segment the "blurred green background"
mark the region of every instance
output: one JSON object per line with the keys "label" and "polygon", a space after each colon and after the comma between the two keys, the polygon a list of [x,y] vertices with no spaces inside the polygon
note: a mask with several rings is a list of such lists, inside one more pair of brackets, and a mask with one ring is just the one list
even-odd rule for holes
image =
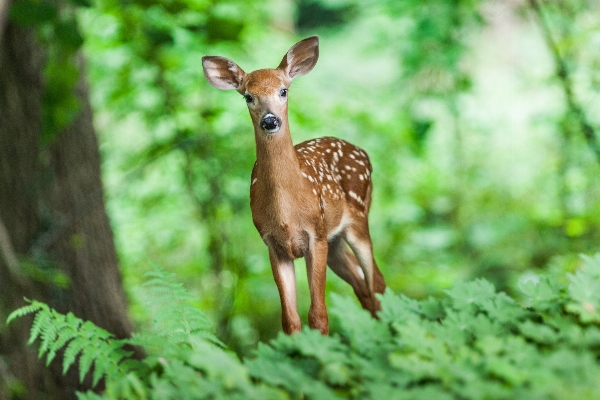
{"label": "blurred green background", "polygon": [[[281,329],[278,292],[272,278],[266,248],[252,224],[249,206],[250,172],[255,159],[253,131],[243,98],[234,92],[222,92],[210,87],[202,75],[201,56],[218,54],[235,60],[245,71],[277,66],[286,51],[303,36],[320,35],[320,60],[312,73],[293,82],[290,92],[291,131],[295,142],[330,134],[352,142],[368,151],[374,167],[374,196],[370,220],[376,258],[391,290],[417,298],[440,294],[455,281],[484,277],[509,294],[520,279],[534,279],[540,269],[572,270],[579,264],[578,253],[598,251],[600,219],[600,152],[595,127],[599,127],[600,49],[600,4],[596,1],[377,0],[366,2],[355,0],[95,0],[93,6],[78,11],[97,127],[100,136],[105,189],[132,315],[138,326],[148,323],[149,318],[136,290],[152,261],[177,274],[215,323],[219,336],[239,354],[248,354],[258,341],[271,338]],[[296,262],[301,317],[306,321],[309,300],[304,261]],[[328,291],[353,296],[350,286],[328,272]]]}

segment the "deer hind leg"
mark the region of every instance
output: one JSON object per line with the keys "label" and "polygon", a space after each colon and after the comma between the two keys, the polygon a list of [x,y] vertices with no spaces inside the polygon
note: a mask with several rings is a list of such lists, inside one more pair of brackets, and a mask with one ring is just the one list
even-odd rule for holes
{"label": "deer hind leg", "polygon": [[328,264],[332,271],[349,284],[351,285],[362,307],[370,312],[375,318],[377,310],[372,300],[372,296],[368,288],[364,279],[364,274],[355,256],[347,246],[343,238],[337,236],[329,243]]}
{"label": "deer hind leg", "polygon": [[282,316],[282,328],[285,333],[289,334],[301,331],[301,322],[297,311],[296,284],[295,272],[293,260],[278,255],[275,250],[269,247],[269,254],[273,275],[279,292],[281,304]]}
{"label": "deer hind leg", "polygon": [[344,238],[352,250],[364,275],[365,283],[368,289],[372,309],[376,311],[380,310],[380,302],[375,296],[376,293],[384,293],[386,286],[383,276],[377,265],[373,255],[373,249],[368,228],[368,224],[366,220],[362,222],[353,224],[344,230]]}

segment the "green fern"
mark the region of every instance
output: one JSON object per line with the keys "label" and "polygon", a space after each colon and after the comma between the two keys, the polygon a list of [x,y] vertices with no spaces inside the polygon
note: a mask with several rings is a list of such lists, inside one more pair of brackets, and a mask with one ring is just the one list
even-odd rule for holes
{"label": "green fern", "polygon": [[[207,319],[201,311],[192,306],[193,297],[167,273],[156,267],[147,276],[146,290],[149,310],[155,318],[152,329],[129,340],[116,340],[107,332],[70,314],[63,316],[36,301],[12,313],[8,320],[35,313],[30,342],[39,341],[40,354],[50,363],[60,348],[64,349],[63,367],[65,371],[78,360],[81,379],[94,367],[93,382],[106,376],[106,391],[101,395],[90,392],[77,395],[80,400],[117,399],[332,399],[430,398],[463,400],[528,398],[543,399],[600,398],[600,323],[597,312],[600,308],[600,256],[584,258],[584,267],[564,280],[550,275],[520,284],[525,300],[522,306],[484,280],[456,284],[443,298],[418,301],[388,291],[380,297],[382,308],[377,321],[350,299],[332,295],[331,317],[338,320],[338,331],[327,337],[308,329],[292,336],[282,335],[267,344],[260,344],[253,358],[241,361],[218,342]],[[148,356],[142,361],[129,360],[125,344],[142,345]]]}
{"label": "green fern", "polygon": [[[40,302],[27,300],[30,304],[16,310],[8,316],[7,323],[29,314],[35,314],[30,332],[29,344],[39,341],[38,358],[46,357],[46,366],[53,361],[60,350],[64,350],[62,362],[63,373],[67,372],[72,365],[78,362],[79,376],[81,382],[92,369],[92,385],[95,386],[104,376],[108,382],[107,391],[115,393],[114,398],[145,398],[144,386],[152,370],[166,370],[164,363],[166,359],[191,359],[196,365],[201,358],[189,349],[207,349],[206,345],[224,347],[214,334],[212,326],[206,315],[190,303],[195,299],[182,285],[174,281],[174,274],[168,273],[155,265],[153,270],[145,274],[146,302],[154,320],[150,331],[139,334],[134,334],[132,339],[117,339],[112,334],[88,321],[83,321],[70,313],[63,315]],[[142,346],[150,357],[142,361],[130,359],[132,352],[125,349],[132,346]],[[94,398],[93,394],[82,394],[80,398]],[[187,366],[194,373],[194,368]]]}
{"label": "green fern", "polygon": [[147,307],[152,312],[153,320],[152,329],[148,333],[134,335],[134,342],[145,347],[158,348],[164,348],[165,339],[178,344],[185,343],[191,347],[198,338],[217,344],[222,345],[215,335],[213,326],[204,313],[191,303],[196,298],[186,290],[181,283],[175,282],[175,274],[164,271],[159,265],[154,265],[154,269],[144,274],[147,281],[142,285],[145,289],[143,296]]}
{"label": "green fern", "polygon": [[34,300],[28,305],[14,311],[7,319],[7,324],[19,317],[34,313],[35,315],[31,329],[28,344],[32,344],[39,339],[38,358],[46,357],[46,366],[54,360],[58,351],[65,349],[62,364],[63,373],[67,372],[74,363],[79,359],[79,377],[82,382],[90,369],[94,367],[92,379],[94,387],[104,375],[110,379],[117,379],[126,374],[127,370],[121,367],[122,360],[130,356],[131,352],[125,350],[124,346],[129,344],[129,340],[118,340],[112,334],[90,322],[86,322],[78,318],[71,313],[64,315],[50,308],[45,304]]}
{"label": "green fern", "polygon": [[[26,302],[30,303],[29,305],[21,307],[22,308],[17,309],[11,313],[7,316],[6,324],[10,324],[13,320],[35,312],[47,306],[43,303],[37,302],[33,302],[25,297]],[[31,344],[36,338],[31,339],[33,336],[33,332],[31,332],[30,336],[30,340],[28,344]]]}

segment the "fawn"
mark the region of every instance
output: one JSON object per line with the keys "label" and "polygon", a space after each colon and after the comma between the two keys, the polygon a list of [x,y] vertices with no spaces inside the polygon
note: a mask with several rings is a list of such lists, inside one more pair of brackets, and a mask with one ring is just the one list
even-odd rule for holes
{"label": "fawn", "polygon": [[325,137],[304,142],[294,146],[290,134],[288,119],[288,90],[293,79],[304,75],[311,71],[319,58],[318,36],[312,36],[297,43],[288,51],[276,69],[261,69],[246,74],[234,61],[216,56],[205,56],[202,61],[205,76],[214,87],[224,90],[236,90],[245,98],[254,127],[257,160],[253,168],[251,177],[250,200],[253,222],[269,250],[270,263],[281,301],[283,331],[289,334],[301,330],[301,322],[297,311],[294,260],[305,256],[311,300],[308,318],[309,326],[327,335],[329,329],[325,298],[326,266],[351,285],[362,306],[374,316],[381,307],[375,294],[385,291],[384,279],[374,259],[368,224],[368,213],[371,201],[372,184],[371,179],[372,168],[367,154],[361,149],[345,141],[331,137]]}

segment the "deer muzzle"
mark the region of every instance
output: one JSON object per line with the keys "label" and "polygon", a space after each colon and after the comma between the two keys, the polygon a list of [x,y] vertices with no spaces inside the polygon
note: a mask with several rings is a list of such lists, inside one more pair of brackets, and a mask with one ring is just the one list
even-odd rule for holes
{"label": "deer muzzle", "polygon": [[278,131],[281,125],[281,123],[280,119],[273,114],[269,112],[269,113],[265,114],[261,121],[260,125],[263,130],[269,133],[274,133]]}

